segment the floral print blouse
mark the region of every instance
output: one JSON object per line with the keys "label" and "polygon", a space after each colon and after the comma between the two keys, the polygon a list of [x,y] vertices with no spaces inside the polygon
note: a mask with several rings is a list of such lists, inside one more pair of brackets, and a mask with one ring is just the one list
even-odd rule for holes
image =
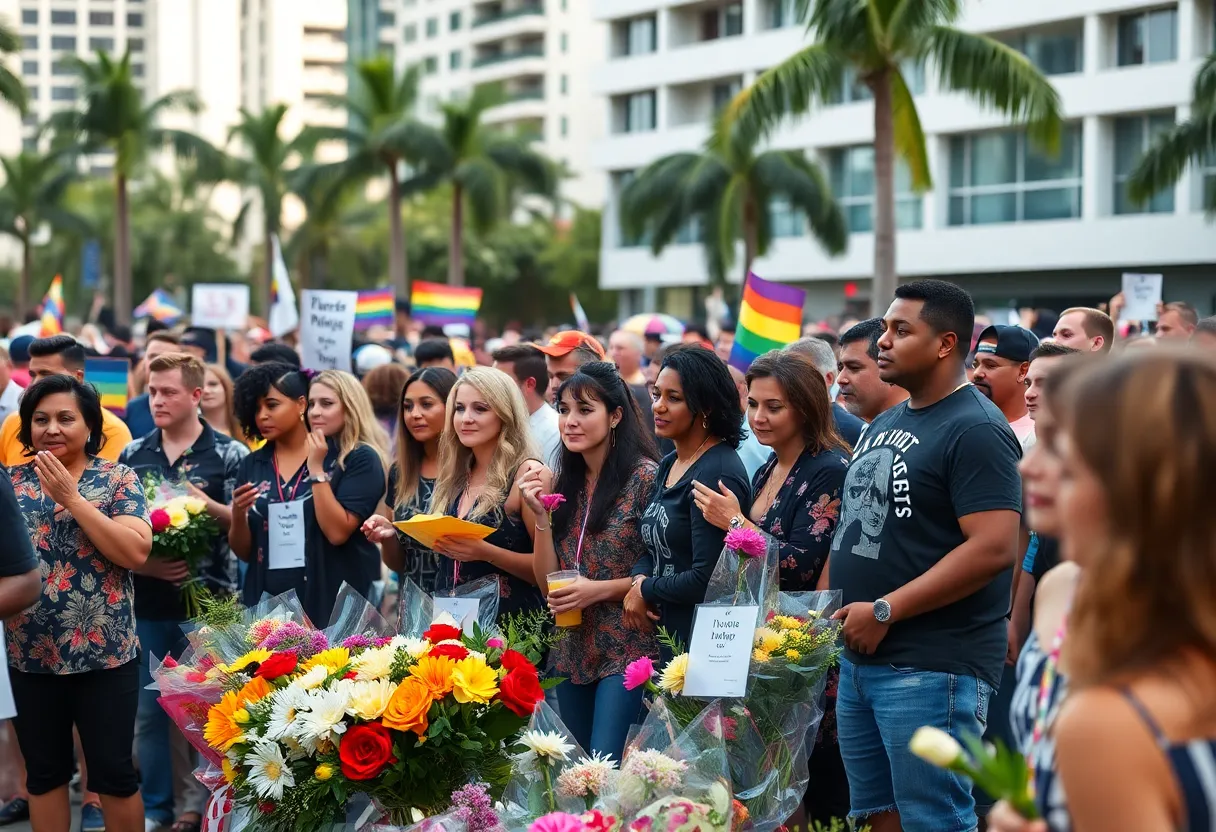
{"label": "floral print blouse", "polygon": [[[37,604],[6,622],[8,663],[21,672],[64,675],[118,667],[136,658],[138,647],[133,607],[134,599],[132,573],[103,557],[69,513],[43,494],[32,462],[11,468],[14,491],[41,568],[44,589]],[[143,487],[132,468],[93,456],[79,481],[79,494],[108,517],[133,516],[149,522]]]}
{"label": "floral print blouse", "polygon": [[[567,630],[567,634],[552,650],[554,671],[575,684],[591,684],[607,676],[623,673],[627,663],[643,656],[657,656],[657,645],[652,634],[643,634],[625,627],[623,605],[616,601],[596,604],[582,610],[582,625]],[[593,580],[626,579],[645,550],[640,528],[640,520],[655,487],[657,464],[646,459],[638,465],[622,493],[613,504],[604,528],[585,537],[578,567],[581,574]],[[575,570],[579,535],[587,508],[587,495],[583,492],[574,502],[568,528],[559,540],[554,540],[560,570]]]}

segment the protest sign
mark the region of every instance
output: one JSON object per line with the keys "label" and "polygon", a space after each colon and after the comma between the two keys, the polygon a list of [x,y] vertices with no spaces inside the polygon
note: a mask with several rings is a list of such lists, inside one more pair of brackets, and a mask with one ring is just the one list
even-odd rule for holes
{"label": "protest sign", "polygon": [[191,322],[193,326],[221,331],[228,330],[244,330],[247,324],[250,303],[249,286],[242,284],[196,284],[192,287]]}
{"label": "protest sign", "polygon": [[1141,321],[1157,321],[1157,305],[1163,300],[1163,274],[1153,274],[1123,273],[1122,278],[1122,290],[1124,298],[1124,305],[1120,314],[1120,320]]}
{"label": "protest sign", "polygon": [[351,357],[358,293],[353,291],[317,290],[304,290],[302,294],[302,302],[299,350],[303,368],[317,370],[336,369],[350,372],[351,368]]}

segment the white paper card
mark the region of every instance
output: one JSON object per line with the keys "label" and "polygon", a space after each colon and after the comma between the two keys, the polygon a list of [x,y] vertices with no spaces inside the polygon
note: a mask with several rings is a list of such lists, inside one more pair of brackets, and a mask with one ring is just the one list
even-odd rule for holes
{"label": "white paper card", "polygon": [[305,541],[304,500],[295,500],[289,502],[269,504],[269,570],[305,567]]}
{"label": "white paper card", "polygon": [[307,369],[318,370],[335,369],[349,372],[351,368],[351,355],[358,294],[354,291],[304,290],[301,299],[302,303],[299,346],[302,366]]}
{"label": "white paper card", "polygon": [[248,322],[250,299],[248,284],[195,284],[192,288],[191,321],[193,326],[222,330],[244,330]]}
{"label": "white paper card", "polygon": [[474,623],[478,620],[479,599],[474,597],[457,597],[437,595],[433,599],[433,608],[435,613],[447,612],[459,622],[465,634],[471,635]]}
{"label": "white paper card", "polygon": [[16,716],[16,709],[8,671],[6,656],[5,635],[4,629],[0,626],[0,720],[11,719]]}
{"label": "white paper card", "polygon": [[758,605],[728,606],[701,604],[697,606],[691,637],[683,696],[718,698],[744,697],[746,690],[755,630],[759,609]]}
{"label": "white paper card", "polygon": [[1147,274],[1125,273],[1122,276],[1122,291],[1124,298],[1124,305],[1120,314],[1120,320],[1141,321],[1157,321],[1157,305],[1163,301],[1163,274]]}

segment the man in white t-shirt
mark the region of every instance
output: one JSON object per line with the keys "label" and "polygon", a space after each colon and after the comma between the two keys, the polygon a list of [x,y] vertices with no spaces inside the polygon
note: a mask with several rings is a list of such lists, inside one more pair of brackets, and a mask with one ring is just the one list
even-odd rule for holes
{"label": "man in white t-shirt", "polygon": [[992,325],[981,331],[976,347],[972,381],[976,388],[1000,409],[1020,443],[1033,432],[1033,420],[1028,412],[1025,399],[1025,382],[1031,354],[1039,345],[1038,338],[1027,329],[1012,325]]}
{"label": "man in white t-shirt", "polygon": [[555,466],[560,456],[561,444],[557,413],[546,401],[549,379],[545,356],[538,348],[530,344],[519,344],[501,348],[493,353],[493,366],[511,376],[519,388],[530,416],[529,423],[533,438],[542,453],[544,462],[551,467]]}

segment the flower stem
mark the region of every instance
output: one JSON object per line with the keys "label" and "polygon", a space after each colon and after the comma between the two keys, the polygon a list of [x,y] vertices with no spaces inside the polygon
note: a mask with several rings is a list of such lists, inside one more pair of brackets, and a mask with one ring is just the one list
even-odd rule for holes
{"label": "flower stem", "polygon": [[553,790],[552,779],[549,764],[542,765],[542,773],[545,785],[545,795],[551,812],[557,811],[557,807]]}

